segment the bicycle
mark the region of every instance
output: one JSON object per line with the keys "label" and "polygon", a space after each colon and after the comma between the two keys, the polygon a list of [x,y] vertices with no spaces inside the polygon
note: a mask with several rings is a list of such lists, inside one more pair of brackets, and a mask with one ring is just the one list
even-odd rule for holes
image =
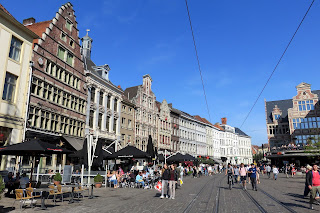
{"label": "bicycle", "polygon": [[231,190],[232,189],[233,175],[229,174],[231,175],[228,175],[228,179],[229,189]]}

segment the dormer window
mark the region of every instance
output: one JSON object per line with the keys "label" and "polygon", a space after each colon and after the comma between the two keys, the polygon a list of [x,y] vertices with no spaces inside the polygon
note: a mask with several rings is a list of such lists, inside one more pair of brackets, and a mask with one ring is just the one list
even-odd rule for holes
{"label": "dormer window", "polygon": [[308,100],[306,101],[299,101],[298,103],[299,107],[299,111],[314,110],[313,100]]}
{"label": "dormer window", "polygon": [[280,118],[280,114],[275,114],[274,116],[275,120],[279,120]]}

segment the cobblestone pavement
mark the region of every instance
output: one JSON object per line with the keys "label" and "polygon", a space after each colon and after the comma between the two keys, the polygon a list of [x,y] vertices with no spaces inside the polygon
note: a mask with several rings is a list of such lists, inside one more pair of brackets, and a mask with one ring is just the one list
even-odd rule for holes
{"label": "cobblestone pavement", "polygon": [[[51,199],[47,201],[47,211],[52,212],[73,212],[131,212],[157,212],[161,213],[170,212],[213,212],[215,213],[244,212],[320,212],[320,206],[314,206],[315,210],[309,210],[308,199],[304,199],[302,196],[304,188],[304,177],[287,178],[280,173],[278,180],[268,179],[266,175],[261,177],[261,182],[258,186],[258,191],[252,191],[249,185],[247,191],[256,201],[260,205],[255,205],[246,192],[242,190],[239,184],[235,184],[231,191],[228,189],[226,176],[221,174],[210,177],[193,178],[189,177],[185,178],[183,186],[176,191],[176,200],[159,199],[160,194],[154,189],[139,189],[129,188],[121,189],[106,188],[94,189],[95,199],[82,198],[78,203],[68,204],[68,201],[58,202],[54,207]],[[4,206],[4,211],[9,211],[14,199],[4,198],[0,202],[0,206]],[[21,211],[27,212],[42,211],[37,207],[32,209],[28,207]],[[17,201],[15,205],[16,209],[11,212],[21,212]],[[282,206],[281,203],[290,208],[289,210]]]}

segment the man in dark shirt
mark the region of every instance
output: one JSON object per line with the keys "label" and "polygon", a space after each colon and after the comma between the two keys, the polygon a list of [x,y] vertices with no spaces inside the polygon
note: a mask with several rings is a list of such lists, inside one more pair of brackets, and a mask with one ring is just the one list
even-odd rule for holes
{"label": "man in dark shirt", "polygon": [[13,177],[13,173],[11,172],[9,172],[7,176],[4,178],[5,186],[8,190],[6,194],[4,195],[8,197],[9,197],[12,190],[13,192],[15,189],[15,178]]}
{"label": "man in dark shirt", "polygon": [[251,167],[248,172],[250,174],[250,178],[252,186],[252,190],[258,191],[257,190],[256,176],[257,170],[254,164],[251,164]]}

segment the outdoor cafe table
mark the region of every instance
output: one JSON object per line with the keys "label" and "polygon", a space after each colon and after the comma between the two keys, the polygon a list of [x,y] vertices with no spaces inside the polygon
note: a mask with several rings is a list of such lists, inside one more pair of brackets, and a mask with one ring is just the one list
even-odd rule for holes
{"label": "outdoor cafe table", "polygon": [[60,185],[63,187],[72,187],[71,196],[71,200],[70,198],[69,203],[74,203],[74,191],[75,187],[78,187],[80,185],[78,184],[74,184],[70,185]]}
{"label": "outdoor cafe table", "polygon": [[34,188],[34,190],[33,188],[34,192],[40,192],[41,198],[41,205],[40,209],[44,210],[46,209],[45,202],[46,196],[48,195],[48,191],[51,189],[47,188]]}

